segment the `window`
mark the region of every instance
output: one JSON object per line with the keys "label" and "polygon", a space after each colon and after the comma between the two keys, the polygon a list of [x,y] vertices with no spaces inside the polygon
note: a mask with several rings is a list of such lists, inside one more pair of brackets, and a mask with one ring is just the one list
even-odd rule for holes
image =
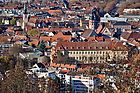
{"label": "window", "polygon": [[86,47],[83,47],[83,49],[86,49]]}
{"label": "window", "polygon": [[71,49],[74,49],[74,47],[71,47]]}
{"label": "window", "polygon": [[98,50],[97,53],[98,55]]}
{"label": "window", "polygon": [[77,47],[77,49],[80,49],[80,47]]}
{"label": "window", "polygon": [[78,59],[78,57],[75,58]]}
{"label": "window", "polygon": [[84,60],[84,57],[82,57],[82,60]]}
{"label": "window", "polygon": [[78,53],[81,54],[81,52]]}
{"label": "window", "polygon": [[87,52],[84,53],[87,54]]}
{"label": "window", "polygon": [[93,52],[90,53],[93,54]]}
{"label": "window", "polygon": [[95,58],[98,60],[98,57]]}
{"label": "window", "polygon": [[67,47],[64,48],[67,49]]}
{"label": "window", "polygon": [[89,49],[92,49],[92,47],[89,47]]}
{"label": "window", "polygon": [[81,57],[79,57],[79,60],[81,60]]}
{"label": "window", "polygon": [[85,57],[86,62],[87,61],[87,57]]}

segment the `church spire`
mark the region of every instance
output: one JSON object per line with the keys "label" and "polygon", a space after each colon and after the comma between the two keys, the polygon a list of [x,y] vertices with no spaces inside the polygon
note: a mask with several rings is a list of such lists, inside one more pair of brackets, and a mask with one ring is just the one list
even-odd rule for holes
{"label": "church spire", "polygon": [[22,28],[24,31],[24,33],[26,29],[25,28],[25,23],[29,22],[28,21],[28,16],[30,15],[28,15],[26,3],[24,3],[23,15],[23,19]]}
{"label": "church spire", "polygon": [[24,4],[24,12],[22,13],[27,14],[27,7],[25,3]]}

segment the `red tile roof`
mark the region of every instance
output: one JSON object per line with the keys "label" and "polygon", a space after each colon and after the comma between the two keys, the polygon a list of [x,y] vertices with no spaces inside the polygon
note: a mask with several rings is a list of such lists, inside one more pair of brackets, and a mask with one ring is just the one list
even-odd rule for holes
{"label": "red tile roof", "polygon": [[103,27],[101,24],[100,24],[96,31],[97,35],[98,34],[102,31]]}
{"label": "red tile roof", "polygon": [[41,40],[48,41],[52,41],[50,42],[62,40],[63,41],[70,41],[71,39],[71,35],[63,35],[63,33],[62,32],[58,32],[57,34],[51,37],[47,36],[41,36],[40,38],[40,42]]}
{"label": "red tile roof", "polygon": [[98,50],[96,49],[101,50],[126,50],[127,49],[123,44],[122,42],[58,42],[56,46],[56,50],[64,50],[64,48],[67,50],[79,50],[77,51],[82,50]]}
{"label": "red tile roof", "polygon": [[76,65],[64,64],[51,63],[50,66],[51,67],[58,67],[71,69],[76,69]]}
{"label": "red tile roof", "polygon": [[60,10],[48,10],[48,13],[53,14],[61,14],[63,12]]}

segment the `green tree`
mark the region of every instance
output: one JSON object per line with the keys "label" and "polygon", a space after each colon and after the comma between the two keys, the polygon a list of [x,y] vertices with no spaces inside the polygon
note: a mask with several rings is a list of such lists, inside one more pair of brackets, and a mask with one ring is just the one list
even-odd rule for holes
{"label": "green tree", "polygon": [[10,19],[10,24],[12,25],[16,25],[16,19],[14,17],[11,21]]}
{"label": "green tree", "polygon": [[40,51],[44,52],[46,48],[45,42],[42,40],[39,44],[38,46]]}
{"label": "green tree", "polygon": [[5,71],[6,71],[12,68],[13,67],[13,63],[12,60],[13,60],[12,56],[0,56],[0,63],[1,69],[0,67],[0,72],[5,73]]}
{"label": "green tree", "polygon": [[0,26],[2,23],[2,18],[0,18]]}
{"label": "green tree", "polygon": [[28,31],[27,34],[31,36],[34,36],[39,34],[39,33],[36,29],[32,29]]}

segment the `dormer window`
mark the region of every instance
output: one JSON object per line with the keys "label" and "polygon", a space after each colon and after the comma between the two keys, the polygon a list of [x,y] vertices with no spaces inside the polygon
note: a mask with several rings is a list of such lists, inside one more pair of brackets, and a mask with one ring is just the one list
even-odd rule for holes
{"label": "dormer window", "polygon": [[108,49],[107,45],[106,48],[107,49]]}
{"label": "dormer window", "polygon": [[71,47],[71,49],[74,49],[74,47]]}
{"label": "dormer window", "polygon": [[83,47],[83,49],[86,49],[86,47]]}
{"label": "dormer window", "polygon": [[117,49],[121,49],[119,46]]}
{"label": "dormer window", "polygon": [[77,47],[77,49],[80,49],[80,47]]}
{"label": "dormer window", "polygon": [[89,47],[89,49],[92,49],[92,47]]}
{"label": "dormer window", "polygon": [[65,49],[68,49],[68,47],[65,47]]}
{"label": "dormer window", "polygon": [[99,49],[102,49],[102,47],[99,47]]}

